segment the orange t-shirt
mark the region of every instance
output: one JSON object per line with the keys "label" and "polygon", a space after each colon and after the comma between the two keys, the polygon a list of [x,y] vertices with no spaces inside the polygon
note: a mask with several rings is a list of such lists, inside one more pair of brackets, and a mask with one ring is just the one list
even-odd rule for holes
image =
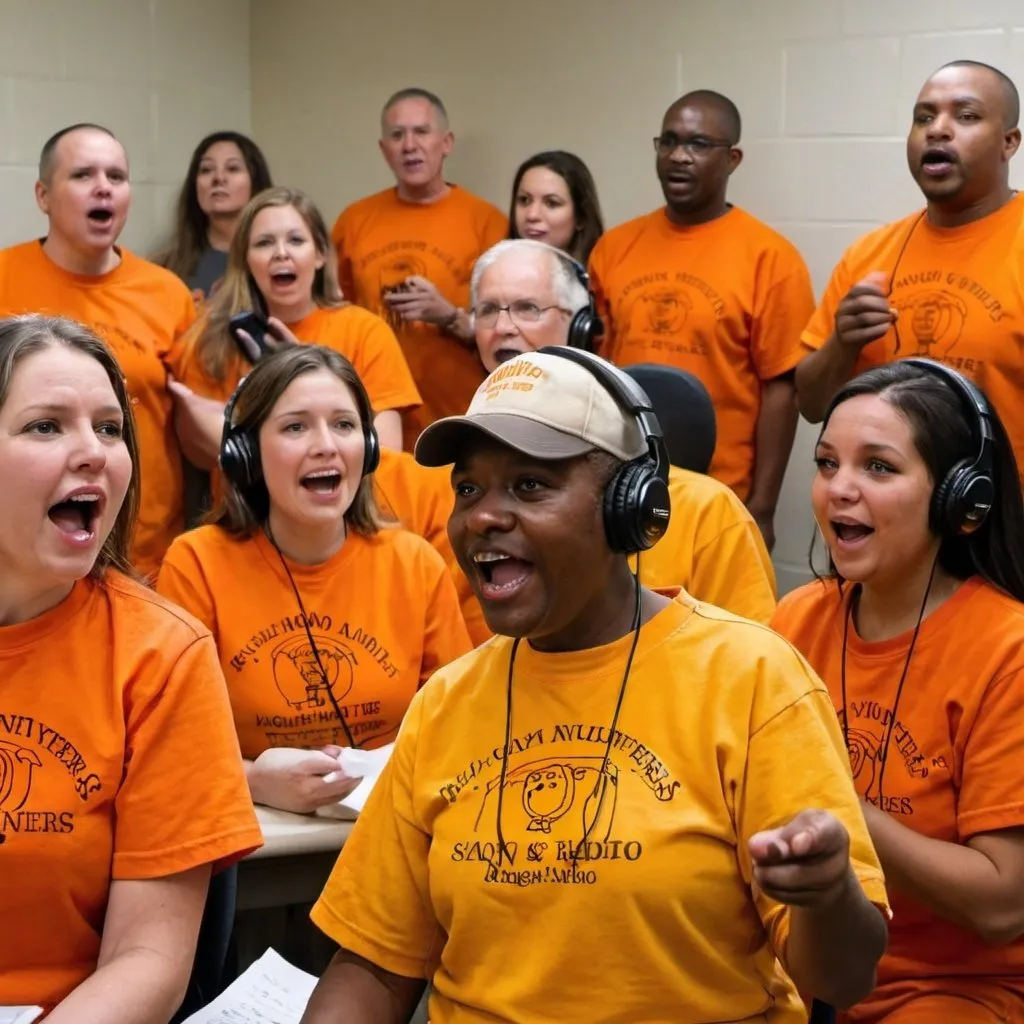
{"label": "orange t-shirt", "polygon": [[0,316],[34,313],[64,316],[81,322],[102,337],[114,351],[132,396],[141,452],[141,507],[131,555],[139,572],[154,577],[165,549],[184,526],[184,502],[181,454],[173,422],[174,406],[167,384],[167,372],[180,373],[178,340],[195,319],[195,304],[186,286],[170,272],[121,249],[121,264],[107,274],[96,276],[75,275],[60,268],[46,255],[39,241],[31,241],[0,251]]}
{"label": "orange t-shirt", "polygon": [[345,297],[389,320],[396,333],[424,403],[405,415],[406,447],[410,450],[422,429],[439,417],[463,414],[485,374],[475,348],[465,346],[435,326],[419,322],[406,323],[394,315],[383,301],[383,294],[410,276],[419,275],[431,281],[445,298],[459,307],[468,307],[472,268],[480,255],[507,235],[507,217],[490,204],[454,184],[443,198],[427,205],[402,201],[393,187],[351,204],[341,213],[331,233],[338,254],[339,280]]}
{"label": "orange t-shirt", "polygon": [[[751,515],[733,491],[713,478],[672,466],[669,472],[671,515],[667,532],[654,546],[640,555],[640,576],[642,584],[655,589],[680,586],[697,599],[723,608],[737,615],[766,624],[770,621],[776,605],[774,569],[762,536]],[[635,570],[636,556],[630,559]]]}
{"label": "orange t-shirt", "polygon": [[[412,407],[420,404],[420,397],[404,358],[393,333],[385,322],[357,306],[350,304],[339,308],[318,308],[299,321],[286,325],[300,341],[329,348],[346,357],[352,364],[366,388],[374,412]],[[204,370],[196,354],[195,345],[204,325],[200,320],[190,333],[183,355],[182,382],[197,394],[226,402],[249,368],[239,354],[233,358],[223,381],[216,381]]]}
{"label": "orange t-shirt", "polygon": [[[852,622],[848,634],[846,707],[841,694],[842,636],[851,587],[840,597],[836,583],[813,581],[782,598],[771,626],[794,644],[826,683],[841,722],[847,721],[849,751],[858,793],[914,831],[944,842],[964,843],[975,834],[1024,826],[1024,718],[1024,606],[974,577],[922,622],[892,727],[893,704],[910,643],[911,631],[881,642],[861,641]],[[917,979],[922,989],[955,976],[1011,978],[1024,996],[1024,938],[1002,947],[988,946],[977,934],[937,916],[909,896],[893,891],[888,950],[879,967],[879,989],[850,1016],[852,1020],[871,1019],[871,1001],[887,998],[887,986]]]}
{"label": "orange t-shirt", "polygon": [[38,1004],[50,1009],[96,970],[111,880],[162,878],[209,863],[224,867],[263,844],[248,791],[222,675],[210,635],[199,623],[142,586],[112,572],[102,581],[80,580],[63,602],[34,620],[0,628],[0,901],[3,937],[0,941],[0,1005]]}
{"label": "orange t-shirt", "polygon": [[466,626],[474,646],[482,643],[492,635],[486,624],[480,604],[456,559],[447,532],[448,521],[454,507],[454,493],[451,483],[450,467],[426,467],[419,465],[411,454],[382,448],[380,464],[374,475],[376,499],[382,510],[395,518],[403,527],[427,540],[441,556],[452,574]]}
{"label": "orange t-shirt", "polygon": [[[308,624],[335,697],[355,742],[368,749],[393,741],[412,696],[433,672],[471,648],[453,583],[440,557],[425,541],[402,529],[383,529],[370,538],[351,532],[337,553],[317,567],[287,562],[309,620]],[[349,745],[310,646],[299,605],[280,557],[262,531],[247,539],[234,538],[218,526],[205,526],[178,537],[167,554],[157,584],[158,590],[206,623],[216,640],[243,755],[251,760],[270,747],[314,748],[330,743]]]}
{"label": "orange t-shirt", "polygon": [[1024,223],[1024,196],[1017,196],[996,213],[958,228],[937,228],[918,212],[872,232],[852,244],[835,269],[820,304],[803,333],[804,353],[821,348],[833,334],[837,305],[852,287],[874,270],[892,275],[890,304],[900,312],[896,327],[860,351],[855,373],[904,357],[923,356],[942,362],[974,379],[1001,414],[1019,462],[1024,461],[1024,416],[1019,399],[1024,389]]}
{"label": "orange t-shirt", "polygon": [[798,337],[815,305],[807,267],[795,247],[782,236],[741,209],[732,207],[725,215],[701,226],[675,227],[661,209],[608,231],[598,242],[590,258],[591,284],[606,327],[601,353],[622,367],[648,361],[673,366],[694,373],[706,385],[716,410],[718,440],[709,473],[733,488],[743,501],[748,497],[756,455],[755,444],[763,382],[792,370],[805,353]]}

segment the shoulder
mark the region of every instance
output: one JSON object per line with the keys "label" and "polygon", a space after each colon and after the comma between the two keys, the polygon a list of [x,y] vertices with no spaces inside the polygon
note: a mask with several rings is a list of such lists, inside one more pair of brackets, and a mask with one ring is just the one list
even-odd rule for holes
{"label": "shoulder", "polygon": [[251,559],[250,549],[252,545],[251,539],[234,537],[221,527],[213,525],[204,525],[179,535],[171,544],[164,558],[164,563],[180,569],[188,564],[210,560],[229,560],[233,558]]}
{"label": "shoulder", "polygon": [[732,489],[711,476],[694,472],[671,465],[668,484],[671,501],[672,515],[695,516],[715,515],[715,525],[720,528],[735,523],[753,521],[750,513]]}
{"label": "shoulder", "polygon": [[513,640],[507,637],[494,635],[479,646],[448,663],[436,671],[417,695],[421,705],[423,720],[430,720],[438,713],[444,714],[447,708],[463,713],[477,695],[487,706],[493,702],[495,685],[506,681]]}
{"label": "shoulder", "polygon": [[980,630],[990,636],[996,634],[1009,641],[1019,644],[1024,642],[1024,605],[1020,601],[990,584],[975,577],[963,583],[963,587],[970,587],[965,607]]}
{"label": "shoulder", "polygon": [[361,198],[347,205],[342,211],[338,219],[339,225],[355,222],[380,211],[382,208],[394,206],[396,202],[395,187],[389,187]]}
{"label": "shoulder", "polygon": [[735,231],[747,238],[752,245],[761,252],[774,254],[803,264],[803,258],[795,244],[782,233],[740,207],[734,207],[726,220],[731,230]]}
{"label": "shoulder", "polygon": [[458,185],[452,185],[449,194],[454,203],[459,205],[476,215],[485,218],[497,217],[504,219],[505,215],[489,201]]}
{"label": "shoulder", "polygon": [[[890,249],[894,243],[901,243],[905,240],[917,221],[921,218],[923,211],[919,210],[899,220],[882,225],[856,239],[844,252],[843,262],[853,264],[873,261],[876,255]],[[870,269],[878,269],[873,265]]]}
{"label": "shoulder", "polygon": [[121,248],[122,264],[125,271],[135,279],[144,281],[148,288],[156,289],[172,298],[186,300],[191,306],[193,302],[192,296],[184,282],[169,270],[137,255],[129,250]]}
{"label": "shoulder", "polygon": [[660,208],[656,210],[632,219],[605,231],[596,244],[591,256],[592,261],[613,258],[611,254],[618,254],[635,243],[642,236],[657,229],[659,217],[664,216],[663,212]]}
{"label": "shoulder", "polygon": [[386,559],[402,568],[396,579],[396,583],[409,578],[413,569],[425,570],[431,574],[447,571],[442,558],[425,539],[401,527],[384,527],[369,537],[354,535],[369,558]]}
{"label": "shoulder", "polygon": [[830,618],[841,610],[843,602],[843,595],[838,581],[832,577],[813,580],[789,592],[780,599],[771,622],[772,628],[787,636],[797,632],[806,623],[816,624],[819,628],[824,626]]}
{"label": "shoulder", "polygon": [[30,240],[0,249],[0,264],[16,263],[27,258],[32,258],[42,251],[39,240]]}
{"label": "shoulder", "polygon": [[146,646],[158,649],[165,658],[179,653],[199,640],[210,638],[210,632],[200,621],[174,603],[149,588],[114,571],[108,571],[96,585],[111,609],[111,615],[115,625],[121,621],[132,635],[144,641]]}
{"label": "shoulder", "polygon": [[333,335],[346,334],[358,334],[364,337],[380,331],[391,333],[387,323],[379,316],[371,311],[352,303],[349,303],[338,307],[322,309],[320,312],[324,333]]}

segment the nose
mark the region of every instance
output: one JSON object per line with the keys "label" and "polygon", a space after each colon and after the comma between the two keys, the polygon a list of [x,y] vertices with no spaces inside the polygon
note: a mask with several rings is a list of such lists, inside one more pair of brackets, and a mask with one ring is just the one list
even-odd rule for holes
{"label": "nose", "polygon": [[535,223],[542,219],[542,205],[538,202],[534,202],[527,207],[526,214],[526,221]]}
{"label": "nose", "polygon": [[226,170],[221,168],[215,168],[213,174],[213,183],[217,186],[225,183],[227,175]]}
{"label": "nose", "polygon": [[284,258],[287,254],[287,247],[286,240],[282,237],[274,240],[274,243],[272,257],[276,259]]}
{"label": "nose", "polygon": [[312,427],[309,434],[310,454],[315,455],[333,454],[337,449],[337,442],[328,422],[325,420],[318,423]]}
{"label": "nose", "polygon": [[510,506],[510,500],[507,492],[496,486],[485,491],[462,515],[464,526],[467,531],[478,536],[486,536],[493,532],[507,533],[515,527],[515,516]]}
{"label": "nose", "polygon": [[96,192],[100,195],[106,196],[111,194],[113,186],[108,176],[104,173],[100,173],[96,179]]}
{"label": "nose", "polygon": [[938,142],[947,141],[952,138],[954,133],[953,124],[953,119],[943,112],[940,112],[926,125],[926,139],[930,142]]}
{"label": "nose", "polygon": [[493,330],[498,334],[504,337],[516,336],[521,333],[518,325],[512,317],[510,312],[506,309],[501,309],[498,314]]}
{"label": "nose", "polygon": [[91,422],[74,431],[74,443],[70,454],[69,465],[72,470],[79,472],[98,472],[104,468],[107,458],[107,454],[104,444],[97,435]]}
{"label": "nose", "polygon": [[828,480],[827,493],[829,500],[837,504],[846,505],[855,503],[859,498],[860,494],[856,479],[855,471],[839,465]]}

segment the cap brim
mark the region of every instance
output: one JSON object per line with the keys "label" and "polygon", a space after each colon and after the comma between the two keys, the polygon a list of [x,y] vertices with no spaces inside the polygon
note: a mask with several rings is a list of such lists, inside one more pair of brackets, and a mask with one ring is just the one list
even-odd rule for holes
{"label": "cap brim", "polygon": [[427,427],[417,440],[415,447],[415,459],[422,465],[430,467],[444,466],[455,462],[466,445],[482,434],[525,454],[543,460],[555,460],[577,457],[595,449],[594,445],[580,438],[556,430],[548,425],[518,415],[494,413],[488,415],[451,417],[439,420]]}

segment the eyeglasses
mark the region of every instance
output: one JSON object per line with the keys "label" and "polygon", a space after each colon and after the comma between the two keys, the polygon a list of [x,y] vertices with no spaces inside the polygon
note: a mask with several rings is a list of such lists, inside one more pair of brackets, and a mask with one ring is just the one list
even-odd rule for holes
{"label": "eyeglasses", "polygon": [[730,149],[734,145],[729,141],[709,138],[701,136],[682,138],[671,132],[666,132],[653,139],[656,151],[661,156],[670,156],[681,146],[690,157],[697,158],[707,156],[714,150],[720,148]]}
{"label": "eyeglasses", "polygon": [[552,309],[562,309],[556,305],[541,307],[528,300],[516,300],[508,305],[500,305],[489,303],[482,305],[474,311],[474,316],[476,323],[483,327],[488,328],[495,326],[502,312],[507,312],[511,320],[518,324],[530,324],[539,322],[545,312]]}

